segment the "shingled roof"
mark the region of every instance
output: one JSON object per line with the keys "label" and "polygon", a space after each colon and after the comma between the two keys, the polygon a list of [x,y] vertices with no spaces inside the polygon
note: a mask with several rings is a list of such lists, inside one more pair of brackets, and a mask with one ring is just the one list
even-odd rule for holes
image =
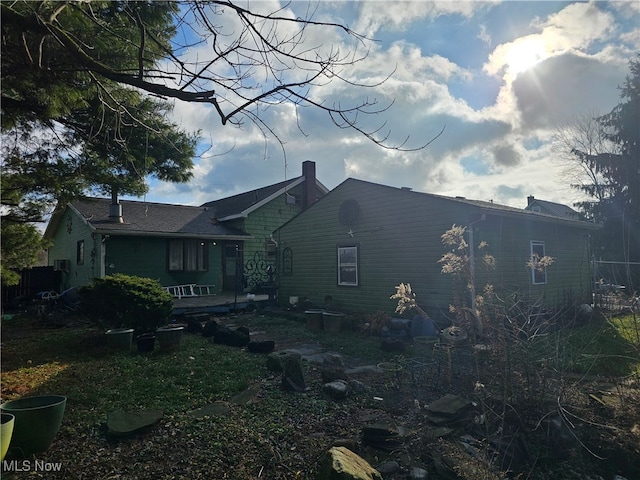
{"label": "shingled roof", "polygon": [[558,203],[537,199],[532,196],[527,197],[528,204],[526,210],[553,215],[562,218],[579,219],[579,213],[566,205]]}
{"label": "shingled roof", "polygon": [[317,191],[327,194],[329,190],[315,178],[315,163],[311,161],[304,161],[303,166],[303,175],[271,185],[221,199],[208,202],[202,205],[210,209],[215,218],[221,221],[230,220],[236,218],[246,217],[253,211],[277,197],[286,193],[298,185],[303,185],[302,198],[307,194],[311,197],[298,199],[303,209],[315,201]]}
{"label": "shingled roof", "polygon": [[304,181],[304,176],[300,176],[289,180],[280,182],[275,184],[225,198],[204,203],[202,206],[208,208],[217,219],[221,220],[246,215],[247,211],[270,200],[274,196],[281,194],[286,189],[290,189]]}
{"label": "shingled roof", "polygon": [[[115,222],[109,216],[111,199],[103,198],[85,198],[71,203],[69,207],[75,210],[97,233],[106,234],[156,236],[182,236],[204,238],[241,240],[251,238],[249,234],[239,229],[219,223],[214,219],[211,211],[207,207],[202,207],[124,200],[119,201],[123,211],[122,223]],[[47,228],[45,235],[53,235],[62,217],[62,211],[55,214]]]}

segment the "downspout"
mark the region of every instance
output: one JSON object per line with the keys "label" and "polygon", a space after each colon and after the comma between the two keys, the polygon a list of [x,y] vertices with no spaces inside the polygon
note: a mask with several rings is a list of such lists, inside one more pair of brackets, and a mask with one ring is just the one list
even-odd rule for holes
{"label": "downspout", "polygon": [[101,235],[100,242],[100,253],[98,278],[104,278],[106,274],[106,253],[107,245],[106,245],[109,235]]}
{"label": "downspout", "polygon": [[469,259],[470,281],[469,287],[471,298],[471,313],[474,319],[474,326],[479,335],[483,335],[483,326],[478,313],[476,297],[475,278],[475,249],[473,225],[486,220],[486,215],[484,212],[478,220],[469,223],[467,227],[469,236]]}

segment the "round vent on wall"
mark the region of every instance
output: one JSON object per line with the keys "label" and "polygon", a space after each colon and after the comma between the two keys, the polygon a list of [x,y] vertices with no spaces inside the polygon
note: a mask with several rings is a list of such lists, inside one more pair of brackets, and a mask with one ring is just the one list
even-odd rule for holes
{"label": "round vent on wall", "polygon": [[343,202],[339,210],[339,218],[340,224],[348,226],[353,226],[357,221],[359,217],[360,213],[360,208],[357,200],[350,199]]}

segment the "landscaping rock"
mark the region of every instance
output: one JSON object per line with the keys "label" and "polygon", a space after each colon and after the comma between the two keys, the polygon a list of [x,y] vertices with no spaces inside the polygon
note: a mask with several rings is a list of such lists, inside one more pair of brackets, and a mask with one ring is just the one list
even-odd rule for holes
{"label": "landscaping rock", "polygon": [[362,394],[360,393],[366,393],[368,390],[367,386],[362,382],[361,381],[353,379],[348,382],[351,389],[354,393]]}
{"label": "landscaping rock", "polygon": [[213,336],[214,343],[235,347],[244,347],[250,343],[250,335],[248,330],[240,328],[233,330],[225,326],[220,326]]}
{"label": "landscaping rock", "polygon": [[306,385],[302,363],[301,355],[292,353],[284,358],[282,365],[283,367],[283,371],[281,385],[284,391],[304,392],[306,389]]}
{"label": "landscaping rock", "polygon": [[396,461],[386,461],[376,467],[379,473],[384,476],[389,475],[396,473],[400,470],[400,464]]}
{"label": "landscaping rock", "polygon": [[448,394],[433,402],[426,407],[428,411],[427,416],[432,423],[436,425],[449,425],[467,420],[469,412],[472,406],[470,401],[456,395]]}
{"label": "landscaping rock", "polygon": [[274,372],[279,373],[284,371],[284,365],[288,357],[292,356],[296,356],[301,357],[298,353],[287,351],[279,351],[270,353],[267,357],[267,361],[266,365],[268,370]]}
{"label": "landscaping rock", "polygon": [[209,417],[221,417],[226,415],[231,411],[228,405],[222,402],[214,402],[216,403],[209,404],[197,409],[190,412],[190,416],[197,419],[203,419]]}
{"label": "landscaping rock", "polygon": [[338,400],[344,399],[348,394],[350,390],[349,384],[344,380],[339,379],[325,384],[324,384],[322,388],[323,392],[333,399]]}
{"label": "landscaping rock", "polygon": [[323,384],[324,383],[329,383],[338,380],[348,380],[348,378],[342,356],[336,353],[326,353],[323,358],[323,362],[320,371]]}
{"label": "landscaping rock", "polygon": [[428,478],[428,474],[427,470],[424,469],[419,467],[412,467],[409,474],[409,479],[412,480],[425,480]]}
{"label": "landscaping rock", "polygon": [[245,390],[233,396],[230,400],[230,402],[239,405],[246,405],[255,400],[257,394],[259,393],[260,389],[259,385],[252,385]]}
{"label": "landscaping rock", "polygon": [[193,314],[189,315],[186,315],[185,319],[186,325],[186,332],[198,334],[202,334],[204,329],[203,324],[206,324],[210,319],[209,314]]}
{"label": "landscaping rock", "polygon": [[381,474],[375,469],[365,460],[345,447],[333,447],[328,451],[323,460],[316,480],[383,480]]}
{"label": "landscaping rock", "polygon": [[250,341],[247,346],[247,350],[252,353],[264,354],[268,354],[272,352],[275,348],[275,341],[271,340],[266,340],[264,341]]}
{"label": "landscaping rock", "polygon": [[135,412],[124,412],[120,411],[107,414],[107,424],[108,434],[114,436],[123,436],[139,432],[148,428],[156,424],[163,416],[163,410],[146,410]]}
{"label": "landscaping rock", "polygon": [[218,330],[219,328],[219,323],[212,319],[208,320],[203,327],[202,336],[207,338],[212,337],[213,337]]}
{"label": "landscaping rock", "polygon": [[488,480],[498,480],[501,478],[491,470],[487,462],[478,461],[478,458],[473,456],[468,450],[457,444],[449,442],[441,442],[439,445],[439,451],[432,453],[433,460],[436,471],[440,477],[450,480],[457,480],[461,478],[480,478]]}
{"label": "landscaping rock", "polygon": [[438,336],[439,334],[432,319],[427,316],[417,315],[413,317],[411,324],[411,335],[414,339],[416,337],[429,336]]}
{"label": "landscaping rock", "polygon": [[362,441],[363,443],[378,449],[386,451],[391,451],[402,445],[408,432],[404,427],[399,426],[389,423],[377,423],[364,426],[362,429]]}

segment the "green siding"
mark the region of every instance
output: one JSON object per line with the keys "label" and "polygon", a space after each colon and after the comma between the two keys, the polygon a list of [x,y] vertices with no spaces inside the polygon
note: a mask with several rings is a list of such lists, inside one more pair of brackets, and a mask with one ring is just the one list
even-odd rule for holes
{"label": "green siding", "polygon": [[[489,244],[488,252],[494,255],[499,263],[497,268],[490,277],[490,281],[503,292],[511,292],[526,296],[533,300],[542,299],[546,305],[560,305],[567,301],[572,301],[590,303],[591,290],[588,235],[585,230],[552,223],[496,218],[489,218],[485,224],[480,226],[482,232],[478,235]],[[531,278],[531,271],[526,265],[530,255],[530,244],[533,240],[545,242],[545,255],[554,257],[554,262],[547,270],[547,283],[542,285],[533,285]]]}
{"label": "green siding", "polygon": [[194,283],[202,285],[215,285],[220,292],[222,282],[221,249],[218,242],[203,240],[207,243],[208,253],[208,271],[188,272],[169,272],[167,267],[168,247],[169,238],[138,237],[130,236],[116,236],[112,235],[105,241],[105,269],[107,275],[117,273],[146,277],[158,280],[164,286]]}
{"label": "green siding", "polygon": [[[193,283],[203,285],[215,285],[221,292],[222,282],[222,268],[220,241],[206,241],[208,246],[208,272],[169,272],[167,267],[168,245],[170,238],[161,237],[105,235],[96,234],[72,209],[67,208],[56,232],[53,237],[53,246],[49,249],[48,264],[53,266],[56,260],[70,259],[70,271],[62,274],[63,290],[73,286],[77,287],[89,284],[93,278],[116,273],[141,276],[156,279],[164,286],[180,284]],[[83,266],[76,263],[76,245],[79,240],[85,240],[85,260]],[[104,267],[102,263],[102,254],[104,254]]]}
{"label": "green siding", "polygon": [[[70,267],[68,272],[62,272],[62,290],[75,286],[87,285],[95,277],[100,275],[100,266],[99,262],[101,245],[99,236],[93,235],[93,231],[82,218],[78,217],[73,211],[67,209],[53,238],[53,244],[48,251],[48,265],[53,266],[56,260],[69,260]],[[84,239],[84,264],[78,264],[76,251],[77,242]]]}
{"label": "green siding", "polygon": [[[390,187],[348,180],[277,231],[280,254],[285,247],[292,249],[292,276],[279,275],[279,297],[283,303],[290,296],[306,297],[316,305],[323,305],[325,296],[330,295],[336,308],[355,311],[394,311],[396,303],[388,298],[395,292],[395,285],[409,282],[418,296],[418,302],[434,317],[446,317],[453,295],[453,277],[441,273],[441,265],[438,261],[446,251],[440,236],[454,224],[465,225],[480,216],[480,209],[463,203]],[[497,268],[488,278],[503,287],[515,287],[524,293],[543,297],[548,301],[558,301],[570,294],[585,300],[589,282],[585,231],[540,222],[530,223],[517,220],[508,220],[487,216],[485,220],[476,224],[474,244],[484,240],[490,243],[487,251],[496,257]],[[359,287],[337,286],[337,245],[352,245],[359,246]],[[545,240],[546,254],[557,258],[548,271],[548,285],[531,286],[530,271],[524,266],[529,259],[529,240]],[[354,225],[342,225],[339,220],[340,205],[347,199],[357,200],[361,214]],[[478,292],[486,282],[478,266]]]}
{"label": "green siding", "polygon": [[266,242],[271,236],[275,230],[298,214],[301,210],[299,204],[287,204],[284,194],[274,199],[270,202],[262,206],[253,212],[245,219],[244,226],[244,230],[252,236],[253,238],[244,242],[245,261],[249,260],[257,252],[265,254]]}
{"label": "green siding", "polygon": [[[245,263],[253,259],[256,254],[262,259],[266,258],[266,242],[278,228],[301,212],[301,206],[297,203],[286,203],[286,195],[283,194],[277,197],[253,211],[245,218],[233,220],[229,222],[231,225],[244,231],[252,236],[252,238],[243,242],[243,257]],[[301,187],[298,186],[289,192],[293,195],[301,195]]]}

